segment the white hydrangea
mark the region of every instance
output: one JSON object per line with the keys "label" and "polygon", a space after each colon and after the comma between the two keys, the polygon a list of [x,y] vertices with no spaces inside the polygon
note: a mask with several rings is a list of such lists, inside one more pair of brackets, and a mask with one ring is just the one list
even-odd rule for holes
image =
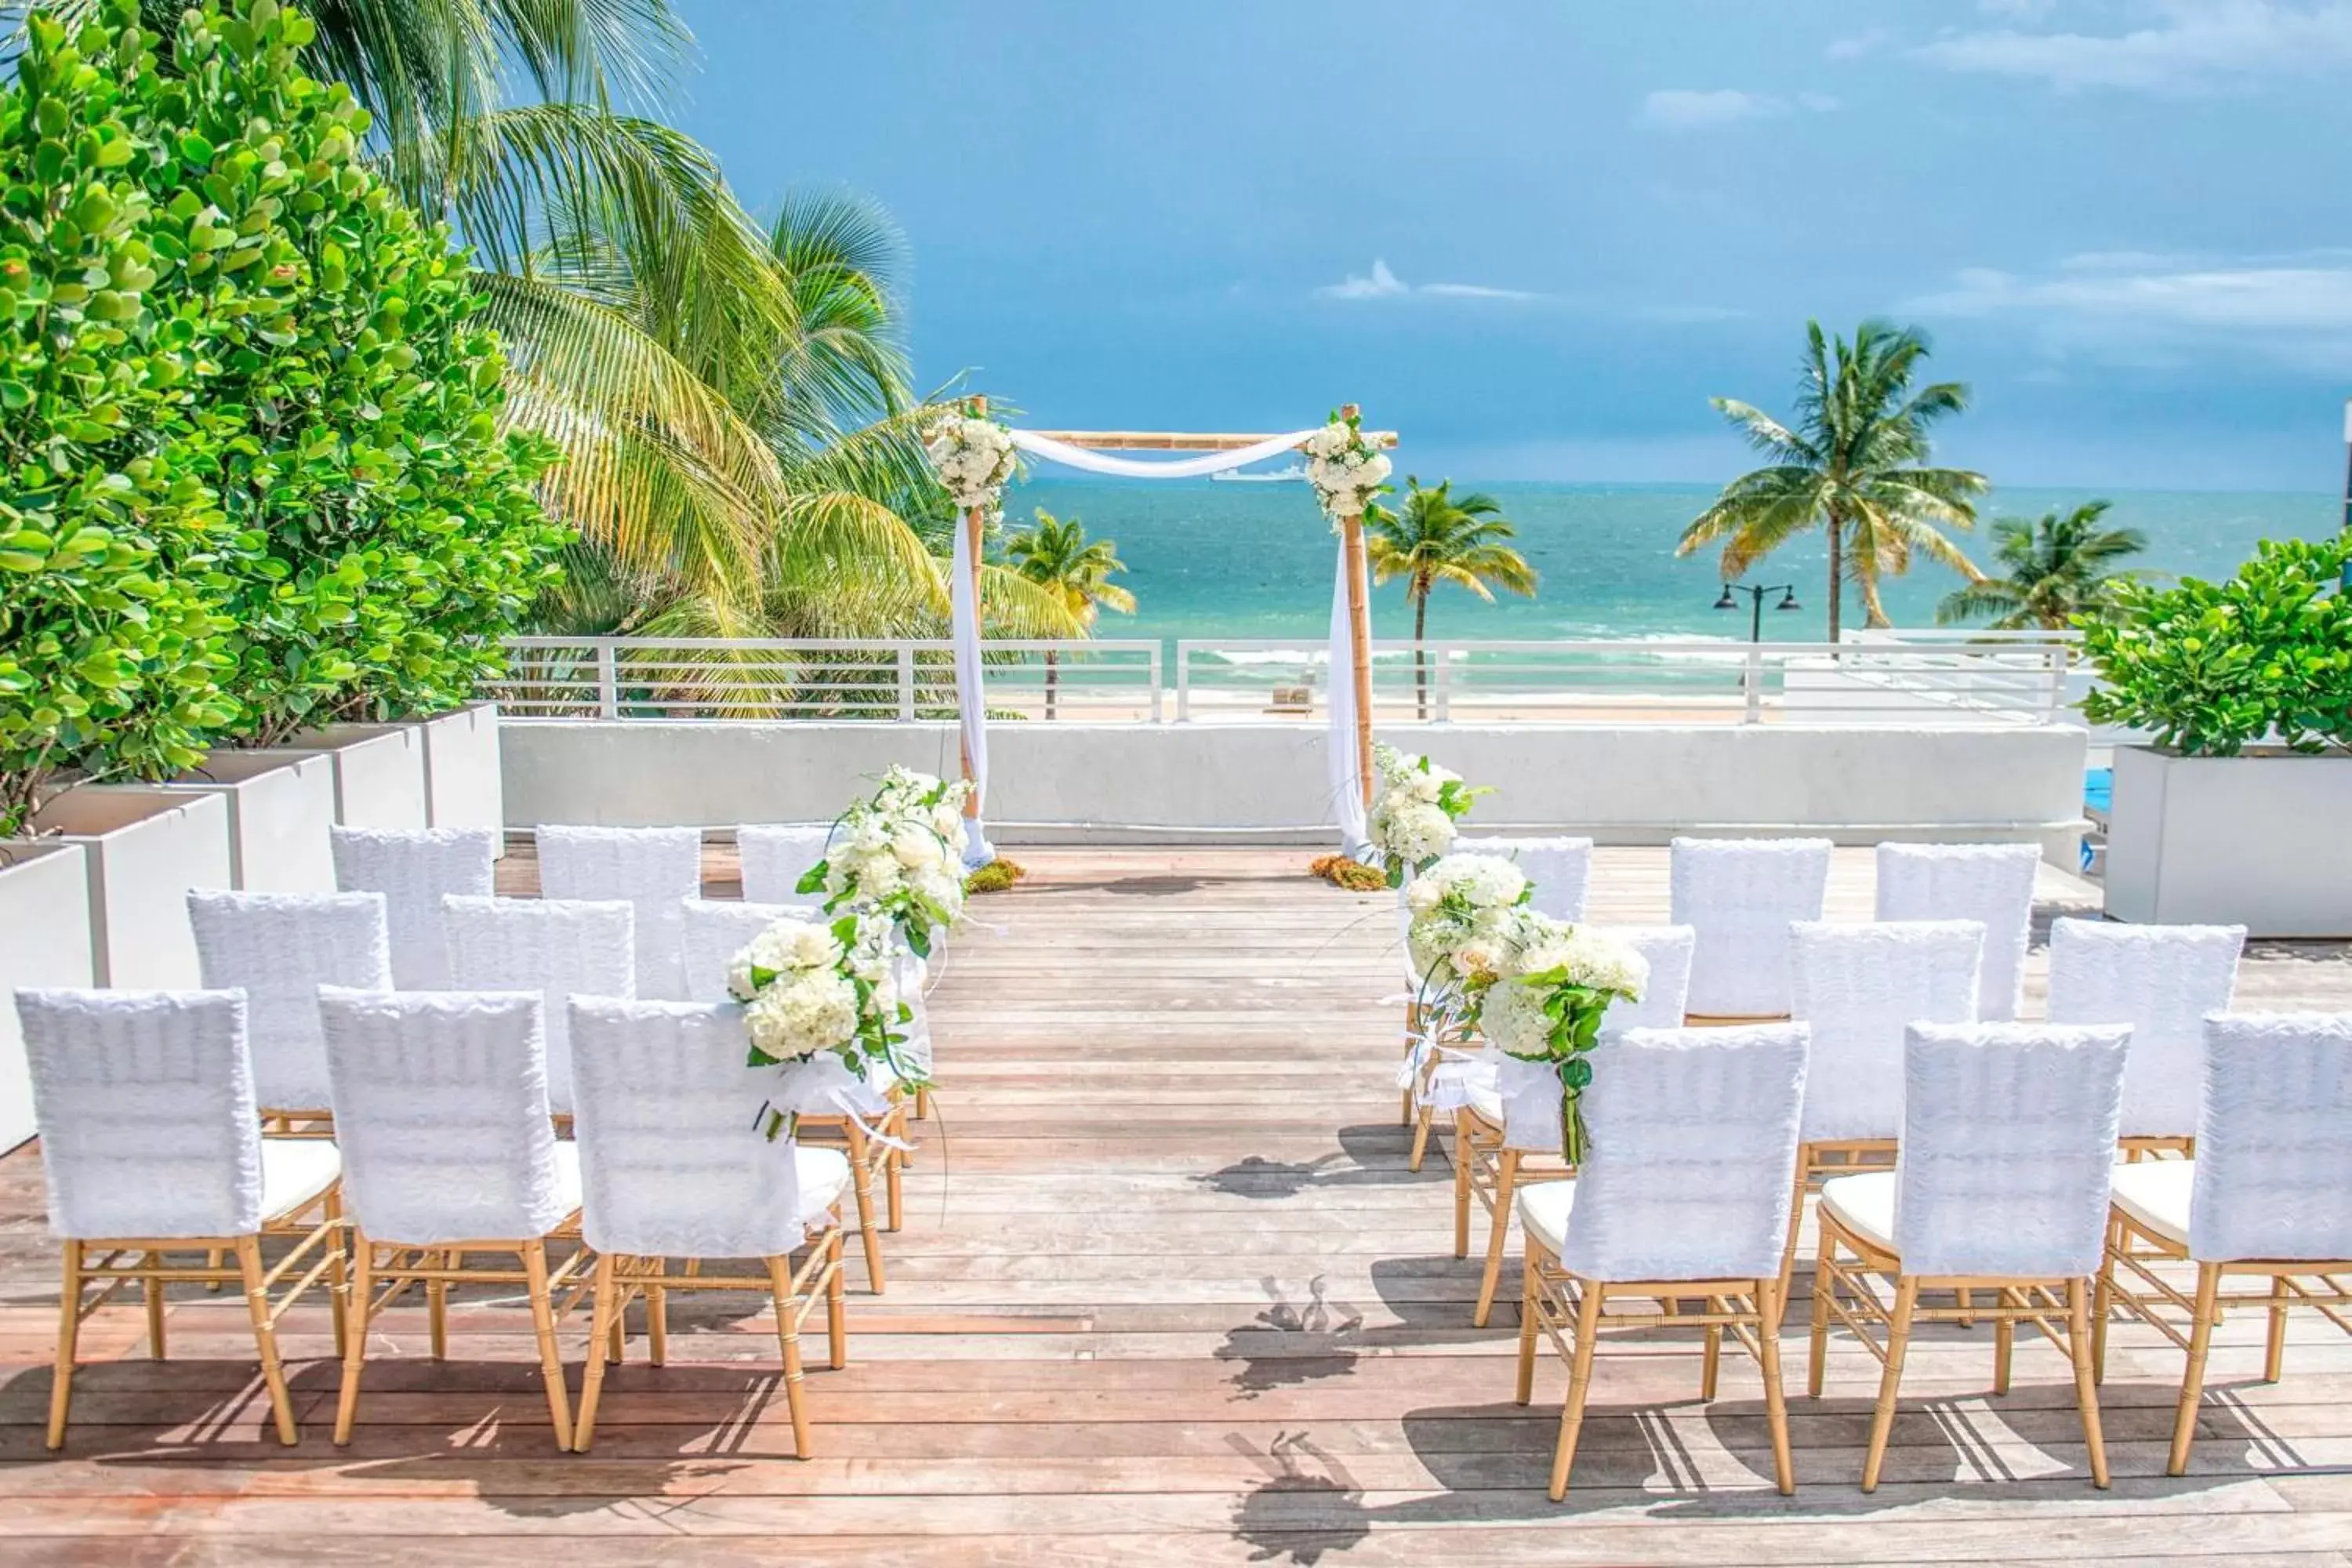
{"label": "white hydrangea", "polygon": [[766,1055],[782,1061],[800,1058],[847,1045],[856,1033],[859,1016],[856,991],[850,979],[834,969],[807,971],[761,988],[745,1007],[745,1026],[751,1043]]}
{"label": "white hydrangea", "polygon": [[1517,957],[1510,969],[1515,976],[1561,975],[1560,982],[1638,1001],[1648,983],[1648,965],[1637,949],[1595,927],[1575,925],[1529,911],[1520,911],[1516,939]]}
{"label": "white hydrangea", "polygon": [[1307,476],[1327,514],[1333,519],[1361,515],[1393,469],[1389,458],[1373,448],[1351,423],[1335,419],[1303,441],[1299,449],[1307,456]]}
{"label": "white hydrangea", "polygon": [[1520,979],[1511,978],[1500,981],[1486,992],[1479,1009],[1479,1030],[1484,1038],[1506,1054],[1525,1058],[1539,1058],[1549,1054],[1549,1038],[1553,1021],[1544,1010],[1549,989]]}
{"label": "white hydrangea", "polygon": [[932,425],[924,442],[934,469],[960,510],[980,507],[994,510],[1014,467],[1015,450],[1008,431],[992,420],[953,414]]}
{"label": "white hydrangea", "polygon": [[1521,869],[1509,859],[1488,854],[1467,853],[1444,856],[1415,878],[1416,889],[1424,882],[1433,886],[1436,901],[1451,901],[1473,910],[1507,908],[1517,905],[1528,884]]}

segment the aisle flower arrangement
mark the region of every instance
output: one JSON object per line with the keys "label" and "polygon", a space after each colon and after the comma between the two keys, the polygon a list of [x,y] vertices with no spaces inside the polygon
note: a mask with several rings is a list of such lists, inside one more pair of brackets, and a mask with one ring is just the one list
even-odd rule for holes
{"label": "aisle flower arrangement", "polygon": [[1007,428],[992,420],[963,414],[949,414],[932,424],[926,433],[925,448],[934,469],[960,511],[980,507],[992,514],[1001,509],[1002,492],[1015,468],[1016,451]]}
{"label": "aisle flower arrangement", "polygon": [[845,914],[826,923],[795,915],[780,918],[762,930],[733,957],[729,972],[729,992],[743,1005],[750,1067],[783,1068],[782,1082],[761,1110],[761,1125],[771,1141],[790,1131],[803,1109],[881,1077],[920,1082],[923,1069],[899,1048],[908,1039],[900,1030],[913,1016],[893,982],[894,933],[889,921],[871,915]]}
{"label": "aisle flower arrangement", "polygon": [[1361,517],[1374,497],[1382,492],[1392,467],[1390,459],[1363,437],[1357,416],[1334,414],[1325,427],[1307,437],[1298,448],[1306,455],[1307,478],[1326,514],[1336,525],[1342,518]]}
{"label": "aisle flower arrangement", "polygon": [[1481,795],[1492,793],[1491,788],[1467,786],[1460,775],[1433,763],[1428,756],[1405,753],[1382,742],[1373,746],[1378,787],[1368,820],[1368,837],[1384,864],[1388,887],[1402,887],[1408,872],[1423,872],[1451,849],[1458,835],[1456,825]]}
{"label": "aisle flower arrangement", "polygon": [[1617,1000],[1639,1001],[1648,983],[1647,963],[1633,947],[1591,927],[1581,927],[1523,910],[1512,933],[1512,950],[1497,976],[1476,995],[1476,1025],[1483,1037],[1508,1058],[1550,1067],[1560,1083],[1562,1157],[1571,1164],[1581,1163],[1588,1145],[1580,1101],[1594,1073],[1590,1058],[1609,1006]]}
{"label": "aisle flower arrangement", "polygon": [[895,927],[916,957],[929,958],[935,940],[961,916],[967,892],[962,865],[968,840],[962,814],[970,785],[894,765],[872,796],[853,805],[836,822],[825,858],[814,865],[796,886],[800,894],[824,894],[826,913],[877,917]]}

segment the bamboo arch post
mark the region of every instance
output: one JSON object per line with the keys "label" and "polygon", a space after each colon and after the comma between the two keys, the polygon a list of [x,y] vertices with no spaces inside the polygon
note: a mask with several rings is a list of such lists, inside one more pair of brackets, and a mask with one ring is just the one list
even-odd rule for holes
{"label": "bamboo arch post", "polygon": [[[1367,552],[1361,513],[1340,518],[1348,595],[1352,680],[1355,701],[1357,767],[1363,804],[1369,808],[1373,799],[1373,712],[1367,574]],[[1342,406],[1341,419],[1359,418],[1359,406],[1351,403]]]}
{"label": "bamboo arch post", "polygon": [[[977,630],[984,641],[981,582],[981,570],[985,522],[985,508],[976,506],[968,509],[962,521],[969,555],[970,584]],[[979,784],[974,772],[969,742],[959,737],[962,778],[971,787],[964,801],[963,813],[968,820],[978,820],[982,810]],[[969,417],[986,418],[989,399],[983,395],[967,398],[964,410]]]}

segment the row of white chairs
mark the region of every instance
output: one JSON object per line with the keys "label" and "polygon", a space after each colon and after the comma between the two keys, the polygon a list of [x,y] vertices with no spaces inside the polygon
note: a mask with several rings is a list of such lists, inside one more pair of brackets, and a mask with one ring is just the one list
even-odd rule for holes
{"label": "row of white chairs", "polygon": [[[2289,1309],[2304,1305],[2352,1328],[2352,1015],[2213,1015],[2202,1024],[2195,1158],[2117,1164],[2129,1030],[2118,1026],[1912,1024],[1905,1032],[1899,1162],[1895,1169],[1840,1176],[1822,1188],[1821,1247],[1811,1318],[1809,1391],[1821,1396],[1832,1329],[1852,1330],[1884,1367],[1861,1481],[1873,1491],[1882,1474],[1910,1339],[1920,1322],[1994,1323],[1993,1392],[2007,1393],[2016,1330],[2033,1327],[2070,1358],[2094,1484],[2109,1484],[2096,1396],[2112,1310],[2144,1318],[2187,1352],[2167,1472],[2186,1473],[2215,1327],[2227,1305],[2269,1313],[2264,1378],[2279,1376]],[[1805,1023],[1630,1031],[1601,1043],[1584,1105],[1593,1149],[1574,1179],[1528,1186],[1517,1197],[1526,1244],[1517,1398],[1531,1401],[1538,1336],[1551,1338],[1570,1370],[1549,1488],[1556,1501],[1566,1490],[1604,1326],[1700,1328],[1706,1335],[1700,1396],[1715,1397],[1722,1339],[1728,1332],[1760,1363],[1779,1489],[1795,1485],[1778,1358],[1786,1253],[1811,1089],[1833,1068]],[[2165,1263],[2194,1266],[2196,1284],[2185,1292],[2158,1270]],[[2225,1293],[2231,1276],[2260,1278],[2260,1289]]]}
{"label": "row of white chairs", "polygon": [[[245,993],[257,1102],[264,1120],[281,1131],[329,1120],[330,1046],[319,1001],[322,987],[407,992],[391,961],[391,902],[383,891],[281,895],[198,890],[186,895],[205,986]],[[446,986],[457,991],[536,992],[544,1002],[547,1089],[551,1110],[559,1119],[573,1116],[577,1098],[568,1011],[574,999],[638,1000],[637,904],[621,900],[524,899],[448,892],[438,908]],[[878,1293],[887,1284],[880,1233],[899,1229],[903,1212],[902,1150],[908,1108],[895,1079],[869,1086],[889,1105],[871,1128],[849,1115],[821,1121],[848,1144],[868,1286]],[[688,999],[705,1004],[728,1002],[727,972],[734,953],[789,906],[681,899],[675,925]],[[919,975],[909,967],[905,991],[913,1012],[908,1050],[919,1059],[929,1050]],[[421,903],[411,903],[412,934]]]}
{"label": "row of white chairs", "polygon": [[[446,1300],[451,1284],[522,1286],[529,1299],[557,1447],[586,1450],[606,1363],[623,1357],[623,1309],[642,1294],[652,1361],[667,1355],[666,1293],[674,1289],[761,1289],[772,1297],[796,1453],[810,1452],[798,1336],[803,1319],[824,1300],[833,1366],[845,1363],[840,1203],[852,1179],[843,1153],[763,1138],[736,1009],[722,1005],[575,998],[563,1010],[572,1050],[575,1140],[558,1141],[551,1127],[546,1003],[534,992],[398,992],[327,987],[318,994],[333,1140],[262,1138],[245,992],[21,991],[16,995],[31,1074],[52,1231],[64,1246],[62,1309],[47,1442],[58,1449],[67,1436],[79,1327],[96,1307],[134,1281],[145,1291],[152,1355],[164,1356],[163,1288],[175,1281],[236,1284],[246,1294],[278,1437],[298,1439],[277,1336],[284,1316],[312,1286],[326,1284],[341,1378],[334,1440],[350,1439],[374,1318],[411,1287],[425,1290],[432,1354],[446,1355]],[[576,1421],[555,1333],[562,1317],[585,1298],[593,1313]],[[754,1277],[702,1271],[703,1261],[757,1259]],[[293,1244],[275,1260],[263,1256],[264,1237]]]}

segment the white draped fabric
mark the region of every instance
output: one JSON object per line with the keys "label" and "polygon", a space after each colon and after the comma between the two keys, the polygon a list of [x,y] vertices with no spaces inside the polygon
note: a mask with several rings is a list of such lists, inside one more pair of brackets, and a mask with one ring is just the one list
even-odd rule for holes
{"label": "white draped fabric", "polygon": [[963,755],[969,764],[976,808],[968,824],[967,865],[984,866],[995,858],[983,826],[987,801],[988,765],[980,618],[970,527],[961,520],[955,531],[951,594],[952,633],[959,718]]}
{"label": "white draped fabric", "polygon": [[1123,478],[1155,479],[1195,478],[1230,470],[1288,452],[1315,433],[1312,429],[1269,437],[1248,447],[1178,459],[1144,461],[1111,456],[1097,450],[1075,446],[1034,433],[1014,429],[1008,432],[1015,447],[1039,458],[1085,471]]}
{"label": "white draped fabric", "polygon": [[[1347,853],[1360,858],[1370,850],[1359,775],[1351,628],[1349,625],[1345,550],[1341,550],[1336,580],[1329,651],[1329,772],[1334,816]],[[1246,447],[1171,460],[1140,461],[1109,455],[1017,428],[1008,432],[1014,445],[1033,457],[1084,471],[1123,478],[1184,479],[1234,469],[1294,450],[1316,431],[1312,428],[1266,437]],[[988,770],[980,620],[967,531],[960,525],[956,533],[952,592],[952,635],[961,741],[978,798],[984,809]],[[982,866],[995,858],[980,816],[972,820],[969,863]]]}
{"label": "white draped fabric", "polygon": [[[1370,852],[1360,770],[1347,552],[1342,546],[1338,554],[1327,666],[1328,688],[1328,775],[1335,822],[1339,829],[1344,852],[1356,859],[1366,859]],[[1370,604],[1367,582],[1365,603]]]}

